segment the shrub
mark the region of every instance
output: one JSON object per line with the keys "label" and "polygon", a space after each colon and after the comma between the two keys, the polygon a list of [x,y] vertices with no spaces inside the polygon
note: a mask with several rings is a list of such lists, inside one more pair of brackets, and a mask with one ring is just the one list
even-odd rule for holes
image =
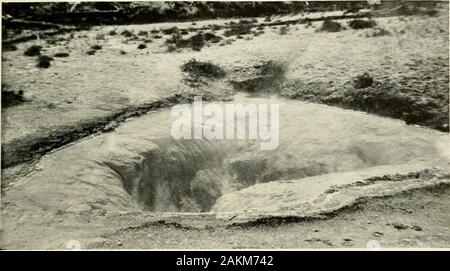
{"label": "shrub", "polygon": [[140,36],[148,36],[148,31],[141,31],[143,30],[139,31],[137,35]]}
{"label": "shrub", "polygon": [[203,35],[203,39],[208,42],[215,43],[217,43],[221,41],[222,39],[222,37],[218,36],[213,33],[208,32],[204,34]]}
{"label": "shrub", "polygon": [[358,75],[355,80],[354,83],[355,88],[359,88],[358,89],[370,87],[374,82],[373,77],[367,72],[366,72],[361,75]]}
{"label": "shrub", "polygon": [[16,46],[13,44],[2,44],[2,50],[6,52],[7,51],[15,51],[17,50],[17,46]]}
{"label": "shrub", "polygon": [[337,32],[341,31],[342,27],[340,23],[338,22],[333,21],[329,20],[325,20],[322,24],[321,29],[320,27],[319,31],[332,32]]}
{"label": "shrub", "polygon": [[51,57],[44,55],[40,56],[39,56],[37,60],[37,67],[42,68],[49,68],[51,64],[51,61],[55,60]]}
{"label": "shrub", "polygon": [[190,38],[190,41],[191,47],[193,50],[200,51],[203,46],[205,45],[204,39],[202,34],[198,33]]}
{"label": "shrub", "polygon": [[41,51],[42,47],[43,46],[33,45],[29,47],[24,53],[25,56],[36,56],[41,55]]}
{"label": "shrub", "polygon": [[230,29],[227,29],[224,33],[224,34],[226,37],[242,35],[251,34],[251,28],[252,28],[251,24],[244,20],[242,22],[242,20],[237,24],[234,23],[230,25]]}
{"label": "shrub", "polygon": [[279,34],[282,35],[283,35],[287,34],[288,30],[288,27],[286,26],[282,26],[279,30]]}
{"label": "shrub", "polygon": [[114,30],[110,30],[112,31],[109,31],[109,35],[111,35],[112,36],[117,34],[118,33]]}
{"label": "shrub", "polygon": [[372,20],[356,19],[353,20],[349,22],[349,26],[353,29],[360,29],[371,28],[377,25],[376,21]]}
{"label": "shrub", "polygon": [[127,52],[123,50],[120,50],[120,54],[123,55],[127,54]]}
{"label": "shrub", "polygon": [[96,51],[97,50],[88,50],[86,53],[89,55],[95,55]]}
{"label": "shrub", "polygon": [[99,33],[99,34],[96,35],[96,39],[99,40],[105,40],[105,38],[104,34]]}
{"label": "shrub", "polygon": [[1,104],[2,108],[5,108],[17,105],[25,101],[23,95],[23,91],[21,90],[17,91],[9,90],[7,85],[5,84],[1,84]]}
{"label": "shrub", "polygon": [[214,23],[211,27],[212,30],[217,31],[222,29],[222,26],[215,24]]}
{"label": "shrub", "polygon": [[164,33],[164,34],[169,35],[177,33],[179,33],[179,29],[176,27],[172,27],[170,28],[160,30]]}
{"label": "shrub", "polygon": [[102,49],[102,46],[101,46],[97,44],[93,45],[91,47],[92,50],[98,50]]}
{"label": "shrub", "polygon": [[172,44],[168,44],[167,47],[167,52],[172,52],[177,51],[178,48],[174,45]]}
{"label": "shrub", "polygon": [[130,37],[134,34],[132,32],[128,30],[124,30],[121,34],[125,37]]}
{"label": "shrub", "polygon": [[143,49],[147,48],[147,45],[145,44],[139,44],[137,48],[139,49]]}
{"label": "shrub", "polygon": [[[204,47],[207,42],[210,43],[217,43],[221,41],[223,37],[217,36],[213,33],[208,32],[206,33],[198,33],[194,35],[187,39],[183,39],[183,37],[178,33],[174,33],[170,38],[166,40],[166,44],[174,46],[177,48],[190,48],[194,50],[199,51]],[[172,52],[176,50],[173,48],[169,48],[169,52]]]}
{"label": "shrub", "polygon": [[202,77],[210,79],[219,79],[225,77],[226,73],[224,69],[210,62],[206,62],[198,61],[196,59],[192,59],[182,65],[181,68],[182,71],[187,73],[193,78],[198,78]]}
{"label": "shrub", "polygon": [[69,57],[69,54],[64,52],[59,52],[61,53],[57,53],[53,56],[55,57],[59,57],[61,58],[65,57]]}

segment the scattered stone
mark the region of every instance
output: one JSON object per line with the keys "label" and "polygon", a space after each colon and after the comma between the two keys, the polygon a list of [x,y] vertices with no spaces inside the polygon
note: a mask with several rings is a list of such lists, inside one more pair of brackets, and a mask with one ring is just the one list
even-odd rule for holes
{"label": "scattered stone", "polygon": [[413,226],[410,228],[416,231],[423,231],[423,229],[421,227],[417,226]]}
{"label": "scattered stone", "polygon": [[377,232],[377,231],[373,233],[373,236],[378,237],[380,237],[384,235],[382,232]]}
{"label": "scattered stone", "polygon": [[397,229],[399,230],[403,230],[408,228],[409,227],[405,225],[400,223],[395,222],[391,224],[393,225],[392,226]]}

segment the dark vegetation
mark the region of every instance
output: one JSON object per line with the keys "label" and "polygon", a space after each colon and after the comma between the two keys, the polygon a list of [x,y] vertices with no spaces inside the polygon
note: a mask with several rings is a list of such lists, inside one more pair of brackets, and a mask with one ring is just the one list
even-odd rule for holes
{"label": "dark vegetation", "polygon": [[36,56],[41,55],[41,51],[42,47],[43,46],[33,45],[31,46],[27,49],[26,50],[24,53],[25,56]]}
{"label": "dark vegetation", "polygon": [[370,86],[374,83],[374,81],[371,75],[367,72],[357,76],[355,79],[354,84],[355,88],[359,89],[364,88],[366,88]]}
{"label": "dark vegetation", "polygon": [[13,44],[2,44],[2,51],[17,51],[18,47]]}
{"label": "dark vegetation", "polygon": [[181,70],[186,73],[187,73],[186,82],[188,84],[195,87],[203,84],[207,84],[207,81],[213,79],[220,79],[225,77],[226,73],[224,69],[217,65],[210,62],[197,61],[196,59],[192,59],[185,63],[181,66]]}
{"label": "dark vegetation", "polygon": [[237,18],[264,16],[270,20],[270,16],[276,14],[289,14],[303,12],[318,12],[323,11],[368,8],[369,4],[363,1],[353,2],[333,2],[333,3],[317,1],[305,2],[240,2],[232,1],[224,2],[218,1],[210,2],[193,1],[195,2],[142,2],[138,3],[130,2],[84,2],[76,4],[64,2],[58,3],[4,3],[3,8],[3,13],[19,18],[30,18],[34,20],[66,24],[84,25],[147,23],[169,21],[187,21],[201,19],[228,18],[239,17]]}
{"label": "dark vegetation", "polygon": [[40,56],[39,56],[37,60],[37,67],[42,68],[49,68],[51,64],[51,61],[55,60],[51,57],[44,55]]}
{"label": "dark vegetation", "polygon": [[61,53],[57,53],[53,56],[55,57],[64,58],[65,57],[69,57],[69,54],[64,52],[59,52]]}
{"label": "dark vegetation", "polygon": [[143,49],[147,48],[147,45],[145,44],[139,44],[137,48],[139,49]]}
{"label": "dark vegetation", "polygon": [[148,36],[149,35],[148,31],[144,31],[143,30],[139,31],[137,35],[140,36]]}
{"label": "dark vegetation", "polygon": [[253,26],[253,21],[243,20],[241,20],[237,23],[231,22],[229,29],[228,29],[224,32],[224,36],[228,37],[233,36],[239,36],[244,35],[251,34],[251,30]]}
{"label": "dark vegetation", "polygon": [[91,48],[93,50],[101,50],[102,48],[103,47],[97,44],[94,45],[92,45]]}
{"label": "dark vegetation", "polygon": [[17,105],[21,103],[25,102],[23,95],[24,94],[22,90],[16,91],[14,91],[9,89],[8,85],[7,85],[3,83],[1,85],[1,100],[2,100],[1,104],[2,108],[5,108]]}
{"label": "dark vegetation", "polygon": [[319,29],[319,31],[330,32],[338,32],[342,30],[342,27],[340,23],[338,22],[333,21],[329,20],[327,20],[323,22],[322,25]]}
{"label": "dark vegetation", "polygon": [[124,30],[121,34],[122,35],[125,37],[130,37],[134,34],[132,32],[128,30]]}
{"label": "dark vegetation", "polygon": [[369,19],[371,20],[359,19],[354,19],[348,23],[349,27],[350,27],[353,29],[360,29],[371,28],[377,25],[376,21]]}
{"label": "dark vegetation", "polygon": [[286,26],[282,26],[281,28],[280,26],[279,33],[280,35],[284,35],[288,33],[289,28]]}
{"label": "dark vegetation", "polygon": [[178,29],[177,32],[173,33],[170,38],[165,41],[168,46],[168,51],[174,51],[181,48],[190,48],[194,50],[199,51],[206,45],[220,42],[223,37],[217,36],[213,33],[209,32],[204,33],[200,32],[186,39],[185,40]]}

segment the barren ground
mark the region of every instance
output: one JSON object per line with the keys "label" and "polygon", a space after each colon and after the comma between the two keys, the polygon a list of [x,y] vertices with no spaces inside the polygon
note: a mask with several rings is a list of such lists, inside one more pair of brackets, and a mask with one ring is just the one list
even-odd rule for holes
{"label": "barren ground", "polygon": [[[151,30],[175,26],[179,28],[202,27],[211,24],[223,25],[230,20],[217,20],[191,23],[173,23],[121,26],[104,26],[45,39],[17,44],[18,50],[2,52],[2,81],[12,90],[23,90],[26,102],[2,110],[2,248],[39,248],[62,249],[70,239],[80,240],[83,248],[306,248],[366,247],[369,240],[378,240],[382,247],[448,247],[450,243],[450,203],[448,182],[448,123],[448,10],[444,10],[436,17],[419,16],[376,18],[378,27],[389,31],[390,35],[374,36],[374,29],[349,29],[347,20],[340,20],[347,29],[337,32],[318,32],[321,22],[305,25],[290,25],[286,33],[281,33],[280,27],[265,27],[262,34],[225,38],[230,44],[222,42],[206,45],[200,52],[185,48],[169,53],[164,41],[171,35],[151,34]],[[180,66],[192,58],[217,64],[231,74],[270,60],[281,64],[286,70],[279,92],[283,97],[353,109],[391,117],[427,127],[412,127],[381,118],[356,117],[361,125],[355,125],[360,146],[341,147],[346,151],[369,146],[366,155],[384,158],[374,161],[364,161],[356,150],[359,166],[347,170],[357,170],[382,165],[397,165],[392,159],[398,159],[399,163],[420,162],[428,168],[439,166],[443,173],[438,176],[423,176],[412,170],[414,177],[400,181],[398,187],[415,191],[403,192],[394,184],[374,186],[372,198],[364,198],[359,194],[364,188],[345,187],[343,194],[356,201],[321,218],[291,216],[263,219],[247,219],[241,227],[233,226],[232,220],[220,219],[210,214],[194,216],[151,214],[142,211],[119,180],[138,178],[134,174],[146,172],[144,148],[155,151],[162,146],[153,147],[152,129],[137,132],[140,120],[130,122],[129,118],[183,102],[189,102],[193,94],[200,93],[214,99],[228,97],[235,91],[224,80],[196,89],[186,84]],[[42,45],[42,54],[51,56],[65,51],[69,57],[54,59],[48,69],[36,68],[36,57],[23,56],[23,52],[32,45]],[[355,89],[353,79],[364,72],[371,73],[375,82],[369,88]],[[306,148],[293,156],[280,156],[288,162],[301,160],[310,150]],[[118,147],[97,152],[111,138]],[[123,36],[124,29],[132,32],[149,31],[148,35]],[[352,114],[333,110],[342,117],[343,128]],[[345,172],[343,161],[333,157],[333,166]],[[102,46],[93,54],[86,54],[94,44]],[[320,146],[312,134],[306,140]],[[343,143],[347,135],[341,134],[336,141]],[[340,185],[345,181],[336,177],[330,178]],[[119,123],[124,121],[129,122],[122,131]],[[308,124],[303,116],[294,120]],[[223,30],[216,30],[215,35],[223,36]],[[333,145],[331,134],[324,137]],[[50,151],[71,142],[70,146]],[[146,44],[146,48],[138,49],[138,44]],[[137,144],[128,146],[127,139]],[[391,99],[398,102],[386,106]],[[377,144],[386,139],[387,145]],[[95,136],[76,141],[91,134]]]}

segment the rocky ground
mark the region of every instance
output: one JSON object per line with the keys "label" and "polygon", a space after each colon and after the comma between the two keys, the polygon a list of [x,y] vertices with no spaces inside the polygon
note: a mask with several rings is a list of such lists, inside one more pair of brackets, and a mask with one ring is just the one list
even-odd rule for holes
{"label": "rocky ground", "polygon": [[[352,206],[358,206],[324,219],[267,225],[244,227],[207,227],[214,219],[197,220],[200,230],[194,225],[172,222],[131,220],[132,227],[113,215],[104,219],[102,208],[87,216],[79,207],[67,213],[52,209],[57,203],[39,206],[52,213],[37,218],[30,214],[20,214],[13,211],[29,200],[20,196],[21,183],[41,170],[48,160],[40,161],[41,156],[70,143],[80,144],[79,139],[111,131],[128,119],[182,102],[190,102],[194,94],[200,94],[210,99],[227,99],[235,90],[260,91],[269,83],[270,89],[287,98],[353,109],[404,120],[408,124],[416,124],[448,132],[448,10],[444,9],[436,16],[417,15],[375,18],[376,26],[362,29],[352,29],[350,19],[339,20],[339,31],[323,30],[323,20],[306,24],[282,23],[293,20],[292,15],[270,19],[277,25],[269,25],[264,17],[246,21],[228,20],[214,20],[184,23],[168,23],[141,25],[100,26],[87,30],[76,31],[2,47],[2,90],[9,91],[14,102],[2,106],[2,191],[8,200],[2,199],[2,209],[12,223],[7,227],[10,231],[24,223],[23,236],[5,235],[3,245],[9,248],[39,247],[62,248],[69,237],[60,235],[71,231],[90,248],[210,248],[365,247],[369,240],[379,240],[384,247],[449,247],[448,185],[442,184],[435,189],[422,189],[397,196],[364,201]],[[214,63],[223,69],[226,76],[211,82],[201,82],[180,68],[191,59]],[[52,228],[34,241],[32,226]],[[115,203],[124,204],[130,200],[122,190]],[[120,226],[99,230],[112,221]],[[86,231],[86,223],[92,223],[92,231]],[[45,192],[38,200],[45,200]],[[16,181],[19,188],[14,190]]]}
{"label": "rocky ground", "polygon": [[174,225],[148,225],[141,227],[128,229],[118,234],[110,235],[91,244],[93,246],[118,249],[145,248],[165,248],[169,249],[184,248],[198,249],[203,248],[243,249],[268,248],[276,249],[315,248],[329,249],[338,248],[378,248],[371,246],[374,240],[379,241],[380,249],[393,248],[411,248],[448,247],[450,232],[448,225],[449,199],[450,192],[448,186],[443,186],[435,189],[422,191],[410,192],[393,197],[374,199],[367,202],[362,202],[330,218],[307,221],[299,221],[287,219],[253,226],[211,229],[193,230],[178,228]]}

